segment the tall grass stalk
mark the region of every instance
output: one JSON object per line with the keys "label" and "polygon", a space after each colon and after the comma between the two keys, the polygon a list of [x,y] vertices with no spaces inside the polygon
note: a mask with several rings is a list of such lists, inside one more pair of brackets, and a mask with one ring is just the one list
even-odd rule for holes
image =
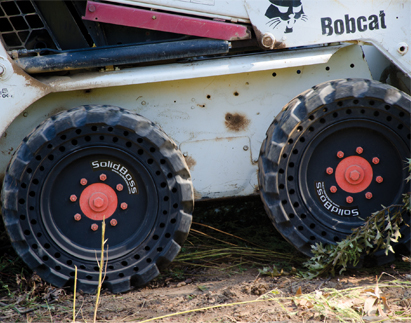
{"label": "tall grass stalk", "polygon": [[73,304],[73,317],[72,321],[75,322],[76,314],[75,315],[76,301],[76,297],[77,281],[77,267],[78,266],[74,265],[75,269],[74,287]]}
{"label": "tall grass stalk", "polygon": [[97,290],[96,301],[95,305],[93,322],[95,323],[97,318],[97,314],[100,297],[100,294],[103,281],[104,259],[104,246],[107,240],[105,240],[105,217],[103,217],[102,226],[102,232],[101,247],[100,262],[98,262],[99,270],[99,277]]}

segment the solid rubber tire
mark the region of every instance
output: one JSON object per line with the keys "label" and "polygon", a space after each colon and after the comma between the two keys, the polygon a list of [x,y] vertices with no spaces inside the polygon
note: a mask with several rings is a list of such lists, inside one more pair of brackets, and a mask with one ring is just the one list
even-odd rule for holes
{"label": "solid rubber tire", "polygon": [[[312,256],[311,247],[314,243],[333,244],[344,239],[354,228],[363,224],[363,219],[372,214],[367,207],[367,214],[362,214],[362,220],[358,217],[346,218],[318,211],[320,203],[307,187],[315,183],[307,183],[307,178],[332,176],[326,174],[326,165],[337,165],[338,158],[331,148],[329,157],[324,158],[324,166],[319,171],[309,166],[312,152],[317,153],[327,139],[327,132],[335,137],[336,150],[339,144],[344,145],[351,155],[355,155],[356,142],[344,142],[341,137],[345,130],[336,128],[349,128],[351,123],[357,123],[359,131],[372,134],[376,133],[390,144],[393,137],[402,141],[393,143],[394,148],[403,151],[396,158],[405,161],[410,155],[410,123],[411,101],[410,96],[391,86],[374,81],[359,79],[341,79],[320,84],[304,92],[289,102],[270,125],[260,151],[258,178],[260,193],[266,211],[277,230],[298,250],[308,256]],[[402,194],[410,192],[405,180],[408,175],[408,168],[404,161],[402,169],[393,174],[402,177],[393,187],[386,187],[387,196],[393,189],[395,197],[388,201],[384,201],[385,206],[402,203]],[[401,228],[402,237],[399,242],[409,251],[411,242],[410,237],[410,228],[404,224]],[[380,210],[382,203],[376,203],[377,199],[384,196],[375,196],[373,202],[373,212]],[[383,263],[388,261],[383,252],[377,252],[378,263]],[[356,200],[364,199],[364,192],[352,194]],[[364,154],[371,150],[378,151],[378,146],[367,149],[371,144],[369,139],[369,144],[364,150]],[[408,211],[403,217],[406,223],[410,224],[410,215]],[[339,188],[337,194],[350,195]],[[391,171],[386,163],[383,169]],[[390,253],[389,258],[394,258]],[[316,134],[310,135],[310,131]]]}
{"label": "solid rubber tire", "polygon": [[[150,201],[157,201],[157,205],[147,203],[143,211],[127,209],[129,216],[125,219],[124,211],[118,211],[118,226],[112,227],[106,220],[106,234],[116,241],[117,254],[110,254],[110,238],[108,242],[109,257],[106,275],[103,287],[115,293],[128,291],[132,287],[145,285],[159,274],[159,269],[172,261],[178,253],[190,230],[194,200],[190,173],[183,156],[175,144],[158,126],[141,116],[121,108],[110,106],[82,106],[58,114],[46,120],[25,138],[14,154],[7,169],[2,190],[2,210],[5,226],[15,250],[30,268],[46,281],[58,287],[72,287],[74,283],[74,265],[78,268],[77,288],[86,293],[95,293],[98,285],[98,269],[96,259],[92,261],[87,257],[82,258],[82,250],[89,256],[96,248],[96,255],[100,254],[101,230],[93,232],[89,229],[92,221],[83,215],[81,221],[76,223],[72,216],[67,221],[68,225],[86,232],[87,238],[81,240],[81,246],[70,240],[71,231],[64,231],[64,225],[59,225],[59,212],[52,212],[57,206],[47,200],[48,196],[56,196],[55,186],[59,184],[62,192],[58,197],[62,214],[71,207],[68,200],[70,191],[65,191],[59,180],[59,174],[64,174],[64,168],[56,173],[57,165],[67,160],[67,164],[75,170],[77,154],[86,154],[100,150],[114,158],[127,155],[128,165],[136,165],[135,177],[141,181],[141,190],[150,193]],[[111,234],[109,230],[130,230],[128,226],[132,228],[142,227],[141,237],[132,232],[122,241],[121,231]],[[82,189],[79,180],[82,176],[74,171],[73,175],[78,191]],[[137,212],[144,222],[133,224],[133,212]],[[89,171],[88,176],[98,183],[98,173]],[[118,175],[106,169],[108,181]],[[135,196],[130,197],[123,191],[124,196],[132,202]],[[88,239],[93,247],[87,247]],[[51,230],[54,225],[59,230]],[[101,222],[94,221],[101,227]],[[69,237],[64,237],[63,230]]]}

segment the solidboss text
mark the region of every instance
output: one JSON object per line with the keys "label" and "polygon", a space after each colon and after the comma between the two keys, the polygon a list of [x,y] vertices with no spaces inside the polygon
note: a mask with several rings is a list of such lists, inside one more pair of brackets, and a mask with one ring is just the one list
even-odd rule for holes
{"label": "solidboss text", "polygon": [[334,34],[341,35],[345,33],[348,34],[357,32],[364,32],[368,30],[386,29],[385,14],[383,10],[381,10],[378,16],[374,14],[369,16],[368,19],[364,16],[360,16],[357,18],[351,17],[347,14],[345,15],[345,19],[338,19],[333,22],[332,18],[328,17],[321,18],[322,32],[323,36],[324,35],[330,36]]}

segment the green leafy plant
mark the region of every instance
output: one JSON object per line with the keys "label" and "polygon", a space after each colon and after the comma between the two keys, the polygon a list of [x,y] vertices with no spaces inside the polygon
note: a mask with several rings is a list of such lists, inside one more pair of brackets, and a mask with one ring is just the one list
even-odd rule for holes
{"label": "green leafy plant", "polygon": [[[346,270],[349,265],[356,266],[359,262],[364,253],[369,254],[378,250],[385,250],[385,253],[394,252],[392,244],[397,242],[401,237],[400,228],[402,224],[407,225],[403,220],[403,213],[411,211],[410,201],[411,199],[411,191],[403,195],[403,205],[393,205],[386,207],[379,211],[374,213],[367,219],[363,225],[353,230],[353,233],[343,240],[334,245],[324,245],[317,243],[311,247],[313,256],[303,265],[308,268],[308,273],[304,273],[303,276],[310,279],[318,276],[324,273],[330,273],[335,276],[335,270],[339,268],[339,274]],[[408,159],[409,171],[411,173],[411,159]],[[411,179],[411,175],[406,179],[408,183]]]}

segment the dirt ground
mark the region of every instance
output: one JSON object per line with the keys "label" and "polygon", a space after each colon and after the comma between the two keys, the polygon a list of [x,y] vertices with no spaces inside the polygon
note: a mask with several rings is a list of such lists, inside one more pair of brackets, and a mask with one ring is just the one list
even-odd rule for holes
{"label": "dirt ground", "polygon": [[[411,322],[411,263],[404,263],[399,255],[396,263],[365,269],[351,269],[339,276],[305,280],[298,274],[305,270],[302,264],[304,258],[277,234],[261,208],[261,203],[249,201],[233,208],[219,205],[200,207],[188,239],[183,248],[184,261],[178,259],[157,278],[146,286],[121,294],[113,294],[103,290],[101,295],[97,313],[97,322],[293,322]],[[0,322],[73,322],[73,292],[53,287],[42,281],[12,255],[5,253],[0,256]],[[212,258],[206,261],[186,260],[198,250],[217,250],[221,245],[215,245],[216,239],[245,247],[252,242],[290,258],[246,258],[242,255]],[[78,293],[76,299],[75,322],[93,322],[96,296]],[[216,231],[207,229],[208,224],[231,235],[218,236]],[[233,235],[248,239],[238,241]],[[270,270],[274,264],[278,270]]]}

